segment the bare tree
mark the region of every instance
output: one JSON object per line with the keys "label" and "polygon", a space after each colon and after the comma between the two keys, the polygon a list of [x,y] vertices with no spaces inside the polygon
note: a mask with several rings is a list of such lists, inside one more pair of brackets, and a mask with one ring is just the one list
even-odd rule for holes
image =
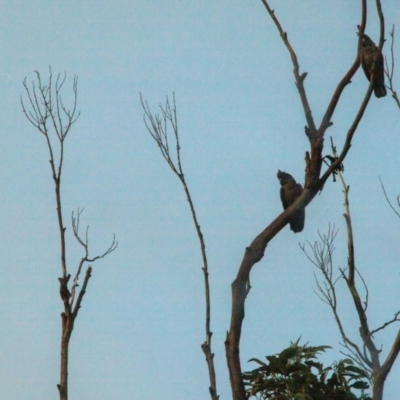
{"label": "bare tree", "polygon": [[[183,172],[180,153],[180,147],[178,125],[176,108],[175,95],[173,95],[172,107],[167,96],[165,106],[160,104],[159,107],[161,114],[156,114],[152,113],[147,102],[140,96],[141,103],[144,111],[144,122],[150,135],[155,141],[163,157],[173,172],[179,179],[183,187],[189,205],[200,246],[203,265],[202,269],[204,277],[206,313],[205,324],[206,337],[204,342],[201,346],[205,356],[209,375],[209,380],[210,384],[209,389],[210,395],[212,400],[218,400],[216,377],[214,363],[214,353],[212,353],[211,341],[212,337],[211,327],[211,308],[208,264],[204,237],[200,227],[192,198]],[[172,129],[174,145],[176,152],[175,157],[172,153],[168,135],[168,129]]]}
{"label": "bare tree", "polygon": [[[381,53],[384,41],[384,17],[381,7],[380,0],[376,0],[376,10],[380,23],[380,33],[379,46],[372,51],[373,57],[369,61],[367,76],[370,82],[364,97],[348,129],[346,138],[338,155],[334,157],[329,157],[330,162],[326,171],[322,172],[325,133],[332,124],[332,118],[339,101],[345,89],[358,69],[364,52],[360,50],[355,53],[355,57],[348,70],[338,84],[328,104],[324,115],[319,125],[315,122],[309,103],[304,83],[307,73],[301,71],[296,53],[274,11],[266,0],[261,0],[269,16],[275,25],[285,46],[289,53],[294,69],[293,71],[306,122],[305,133],[310,146],[305,155],[305,178],[304,189],[294,181],[290,175],[281,173],[281,184],[290,184],[292,189],[296,189],[296,199],[290,198],[284,190],[282,198],[285,210],[272,221],[262,232],[257,235],[246,249],[235,279],[232,284],[232,306],[230,327],[225,342],[225,347],[233,400],[247,400],[240,360],[240,343],[245,306],[245,301],[250,289],[250,274],[253,266],[263,258],[268,244],[295,216],[302,212],[318,193],[322,191],[326,182],[331,175],[335,178],[336,174],[343,169],[343,162],[350,149],[353,137],[368,105],[374,86],[376,64],[380,63]],[[199,228],[180,163],[180,150],[177,125],[175,103],[171,108],[168,98],[165,106],[160,106],[162,117],[152,114],[147,104],[142,99],[142,105],[145,112],[145,122],[148,130],[155,141],[169,166],[182,182],[188,199],[203,252],[205,248],[202,235]],[[359,49],[363,49],[361,45],[367,21],[367,0],[361,0],[360,24],[357,25],[359,32]],[[171,151],[169,147],[167,131],[167,126],[171,126],[175,136],[177,162],[172,160]],[[208,278],[207,268],[203,267],[205,278]],[[206,328],[207,338],[211,338],[211,333]],[[207,305],[206,322],[209,317],[209,310]],[[206,279],[206,289],[208,284]]]}
{"label": "bare tree", "polygon": [[[344,216],[347,228],[348,258],[348,264],[346,268],[339,268],[339,275],[335,277],[335,269],[333,264],[334,242],[337,232],[334,227],[329,227],[327,234],[319,234],[319,240],[312,244],[308,242],[307,249],[303,244],[302,249],[310,260],[317,268],[322,276],[322,281],[315,275],[318,296],[331,308],[342,339],[342,344],[346,350],[345,354],[359,364],[369,376],[372,387],[372,400],[382,400],[385,382],[392,367],[400,351],[400,331],[399,329],[390,350],[385,359],[381,362],[381,350],[376,343],[376,334],[395,322],[400,322],[400,311],[395,312],[393,317],[374,329],[369,326],[367,311],[369,304],[368,288],[360,272],[356,267],[354,248],[354,242],[349,200],[349,189],[344,180],[342,173],[339,170],[338,174],[343,187],[345,211]],[[343,324],[338,309],[339,300],[336,289],[339,279],[343,278],[351,295],[360,326],[361,345],[349,337]],[[400,215],[390,202],[382,185],[387,201],[398,217]],[[365,294],[361,296],[359,286],[363,288]]]}
{"label": "bare tree", "polygon": [[[61,93],[66,79],[66,74],[58,74],[54,85],[52,72],[50,67],[48,84],[44,84],[38,71],[35,71],[37,84],[33,81],[30,89],[25,78],[23,82],[29,107],[27,109],[21,95],[22,109],[27,119],[45,138],[50,158],[50,164],[55,191],[56,207],[60,239],[61,275],[58,279],[60,295],[63,303],[63,311],[61,315],[62,325],[61,346],[60,381],[58,385],[60,400],[68,400],[68,358],[69,344],[76,318],[92,272],[92,268],[89,264],[109,254],[116,249],[115,234],[109,247],[103,254],[92,257],[89,256],[89,227],[88,225],[84,236],[80,235],[79,227],[82,210],[78,209],[76,214],[72,213],[72,227],[74,236],[83,249],[83,254],[73,278],[71,286],[69,286],[71,275],[67,267],[66,254],[66,229],[63,220],[61,189],[65,140],[72,126],[77,120],[80,114],[77,110],[77,89],[78,77],[74,76],[73,87],[73,104],[71,109],[64,104]],[[88,264],[82,286],[78,290],[81,271]]]}
{"label": "bare tree", "polygon": [[[249,278],[252,267],[263,258],[268,244],[292,218],[295,213],[306,207],[323,188],[328,178],[339,169],[350,148],[353,137],[369,102],[373,88],[373,78],[370,84],[351,125],[348,130],[345,141],[339,154],[324,173],[322,173],[323,147],[325,131],[332,125],[332,118],[337,105],[345,88],[350,82],[360,65],[360,56],[358,51],[355,55],[355,59],[337,86],[327,107],[321,122],[317,128],[309,104],[304,84],[307,73],[300,73],[300,69],[297,56],[288,39],[288,35],[282,27],[274,11],[266,0],[262,0],[265,9],[276,26],[283,42],[289,52],[293,65],[295,79],[307,124],[304,130],[309,141],[310,149],[305,155],[306,168],[304,189],[300,196],[282,213],[271,222],[252,242],[247,248],[235,279],[232,284],[232,308],[230,328],[225,343],[233,400],[245,400],[246,396],[240,360],[240,342],[242,326],[244,317],[245,301],[249,288]],[[376,7],[380,22],[380,31],[379,52],[381,52],[384,41],[384,19],[379,0],[376,0]],[[359,26],[360,37],[365,31],[367,16],[367,5],[366,0],[361,1],[361,22]]]}

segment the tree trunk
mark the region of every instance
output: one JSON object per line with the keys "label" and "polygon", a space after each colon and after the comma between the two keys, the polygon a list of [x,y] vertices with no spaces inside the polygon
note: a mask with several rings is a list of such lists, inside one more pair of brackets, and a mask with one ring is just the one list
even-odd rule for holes
{"label": "tree trunk", "polygon": [[73,315],[66,316],[65,313],[62,313],[63,330],[62,334],[61,347],[61,354],[60,377],[60,382],[57,386],[59,391],[60,396],[60,400],[68,400],[68,359],[69,343],[72,331],[73,325]]}
{"label": "tree trunk", "polygon": [[383,400],[383,396],[384,384],[385,380],[383,378],[382,380],[382,375],[378,373],[379,374],[374,374],[373,381],[373,391],[372,396],[373,400]]}

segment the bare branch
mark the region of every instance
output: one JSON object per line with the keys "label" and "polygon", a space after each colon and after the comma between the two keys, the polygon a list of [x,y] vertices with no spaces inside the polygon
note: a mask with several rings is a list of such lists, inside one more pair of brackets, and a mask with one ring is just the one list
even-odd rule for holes
{"label": "bare branch", "polygon": [[398,312],[396,312],[392,320],[390,320],[384,323],[384,324],[377,328],[371,331],[371,335],[373,335],[377,332],[384,329],[391,324],[395,322],[400,322],[400,316],[399,318],[400,312],[399,310]]}
{"label": "bare branch", "polygon": [[366,312],[368,308],[369,297],[369,293],[367,285],[364,278],[361,274],[357,268],[355,268],[355,270],[361,281],[363,285],[365,292],[365,296],[364,305],[363,309],[365,313]]}
{"label": "bare branch", "polygon": [[312,112],[309,104],[304,86],[304,81],[307,75],[307,73],[300,74],[300,68],[298,63],[297,56],[288,39],[288,35],[283,29],[278,19],[276,18],[275,13],[271,8],[266,0],[261,0],[264,5],[271,18],[275,24],[285,45],[289,52],[294,68],[293,72],[295,77],[296,83],[299,93],[310,133],[315,137],[316,131],[316,127],[312,116]]}
{"label": "bare branch", "polygon": [[[143,119],[146,127],[148,131],[155,141],[161,152],[164,158],[174,173],[179,177],[180,173],[178,169],[172,159],[170,154],[168,138],[168,126],[169,122],[172,126],[176,125],[173,120],[172,115],[168,119],[168,115],[165,110],[161,105],[159,106],[161,110],[162,117],[158,114],[153,114],[150,109],[148,103],[143,101],[142,94],[140,94],[140,98],[143,109],[145,113]],[[169,105],[169,101],[167,97],[167,108]],[[177,141],[177,149],[179,145]]]}
{"label": "bare branch", "polygon": [[363,308],[361,300],[355,284],[355,269],[354,248],[354,244],[350,212],[348,196],[349,188],[345,183],[343,176],[340,172],[338,174],[342,184],[345,201],[345,212],[344,216],[346,221],[348,237],[348,266],[349,272],[347,277],[343,275],[345,279],[352,297],[359,319],[361,327],[360,328],[360,335],[371,356],[372,366],[373,369],[379,367],[379,352],[374,343],[371,337],[371,333],[368,324],[367,316],[365,310],[367,307],[367,299]]}
{"label": "bare branch", "polygon": [[[360,121],[362,118],[370,99],[373,88],[373,80],[371,80],[361,105],[350,128],[347,133],[345,142],[343,146],[342,150],[336,160],[321,177],[320,182],[321,188],[323,186],[330,175],[344,160],[351,146],[352,139]],[[384,18],[381,6],[380,1],[376,0],[377,11],[380,21],[380,38],[378,50],[381,53],[384,41]],[[337,104],[336,95],[337,90],[334,95],[322,122],[320,129],[324,128],[331,117],[331,110],[333,112]],[[345,80],[350,80],[360,65],[359,54],[357,54],[357,57],[353,65],[345,76],[344,80],[339,84],[338,89],[342,84],[346,85]],[[362,0],[362,22],[360,26],[358,26],[360,34],[364,32],[366,23],[367,8],[367,4],[366,0]],[[373,70],[375,66],[374,64],[372,70]]]}
{"label": "bare branch", "polygon": [[[32,89],[28,88],[25,77],[23,83],[32,111],[27,110],[21,96],[21,103],[23,111],[29,122],[39,130],[45,137],[50,157],[50,163],[56,192],[57,214],[60,234],[61,252],[61,266],[63,279],[67,277],[65,238],[65,228],[63,222],[61,199],[61,176],[64,152],[63,142],[69,129],[76,121],[80,113],[75,117],[77,101],[77,78],[75,77],[73,86],[74,96],[74,101],[73,112],[63,115],[61,115],[58,105],[60,104],[61,89],[66,79],[66,73],[61,83],[57,78],[56,88],[53,87],[51,66],[49,69],[49,79],[47,84],[43,84],[39,72],[35,71],[37,86],[32,82]],[[55,150],[50,137],[51,129],[48,122],[52,125],[59,143],[58,154],[58,162],[56,161]],[[63,132],[63,117],[66,117],[65,125],[69,128]],[[57,105],[55,109],[53,104],[54,100]],[[52,98],[55,94],[55,100]]]}
{"label": "bare branch", "polygon": [[334,161],[320,179],[320,184],[322,188],[326,181],[333,172],[338,169],[339,165],[343,162],[351,146],[352,139],[354,135],[359,123],[363,116],[370,99],[372,93],[373,87],[370,83],[366,94],[354,120],[347,133],[345,142],[341,151],[335,162]]}
{"label": "bare branch", "polygon": [[[337,235],[338,231],[329,224],[328,233],[326,234],[322,234],[318,231],[319,240],[312,245],[309,241],[307,243],[311,251],[312,255],[307,252],[305,245],[300,246],[306,256],[320,271],[324,279],[323,284],[320,282],[315,274],[314,275],[317,287],[317,292],[315,289],[314,291],[318,297],[330,307],[332,311],[344,343],[343,344],[353,355],[357,359],[361,360],[368,365],[369,360],[365,358],[359,348],[346,334],[338,312],[338,305],[335,286],[340,277],[334,278],[333,273],[333,253],[335,249],[334,245],[334,241]],[[340,276],[345,276],[342,271]]]}
{"label": "bare branch", "polygon": [[381,371],[381,381],[384,382],[392,367],[400,351],[400,330],[399,330],[396,337],[394,342],[386,359],[382,366]]}
{"label": "bare branch", "polygon": [[391,53],[391,64],[390,68],[389,65],[386,55],[385,58],[385,74],[388,80],[389,84],[387,85],[386,86],[391,93],[392,97],[395,101],[399,109],[400,109],[400,100],[394,87],[393,81],[394,71],[395,60],[394,51],[394,44],[395,24],[394,26],[393,24],[392,29],[389,33],[391,40],[390,55]]}
{"label": "bare branch", "polygon": [[[388,203],[390,207],[396,215],[400,218],[400,214],[394,207],[388,197],[384,186],[382,181],[380,177],[379,178],[381,185],[385,198]],[[399,196],[397,199],[399,204]],[[399,205],[400,207],[400,204]]]}
{"label": "bare branch", "polygon": [[77,300],[75,306],[73,310],[72,316],[75,321],[76,316],[77,317],[79,309],[80,309],[82,300],[84,295],[86,292],[87,285],[89,280],[91,276],[92,268],[93,267],[89,266],[86,271],[85,278],[81,289],[79,292]]}
{"label": "bare branch", "polygon": [[[212,400],[218,400],[216,377],[214,363],[214,353],[212,353],[211,344],[212,335],[211,328],[211,306],[208,265],[205,242],[198,220],[197,216],[188,186],[184,175],[181,161],[179,136],[176,107],[175,94],[173,94],[173,104],[171,105],[167,96],[165,106],[159,105],[161,116],[157,114],[152,113],[147,102],[143,100],[142,94],[140,94],[140,99],[144,114],[143,119],[147,129],[159,148],[163,157],[172,170],[177,176],[181,182],[189,205],[193,221],[199,241],[203,263],[202,271],[204,276],[206,312],[205,324],[206,340],[201,346],[205,356],[209,374],[210,387],[209,388],[210,395]],[[175,160],[172,159],[169,146],[168,129],[169,125],[172,129],[174,136],[176,151]]]}
{"label": "bare branch", "polygon": [[76,290],[78,286],[79,279],[82,268],[85,263],[93,262],[99,259],[103,258],[112,252],[117,248],[118,244],[115,240],[115,234],[113,235],[113,239],[110,245],[106,251],[100,255],[90,258],[89,255],[89,237],[88,239],[89,226],[87,226],[84,240],[80,237],[79,232],[80,217],[84,209],[78,209],[75,217],[74,211],[71,216],[73,232],[75,237],[78,242],[84,249],[84,254],[80,261],[72,284],[71,291],[70,306],[73,307],[74,306],[74,302]]}

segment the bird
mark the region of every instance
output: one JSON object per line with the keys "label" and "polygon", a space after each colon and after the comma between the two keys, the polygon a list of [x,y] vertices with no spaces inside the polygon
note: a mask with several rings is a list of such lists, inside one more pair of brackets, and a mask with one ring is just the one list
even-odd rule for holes
{"label": "bird", "polygon": [[379,98],[386,96],[387,92],[385,87],[384,76],[384,59],[382,54],[377,47],[370,37],[363,33],[360,33],[359,48],[360,58],[361,64],[368,81],[370,81],[372,72],[372,68],[375,63],[373,74],[373,89],[376,97]]}
{"label": "bird", "polygon": [[[294,203],[297,198],[302,194],[303,188],[301,184],[297,183],[293,177],[289,174],[285,172],[278,170],[277,176],[279,181],[281,185],[280,191],[280,195],[282,203],[284,210]],[[305,221],[305,208],[301,208],[294,213],[291,217],[290,222],[290,229],[295,233],[301,232],[303,230]]]}

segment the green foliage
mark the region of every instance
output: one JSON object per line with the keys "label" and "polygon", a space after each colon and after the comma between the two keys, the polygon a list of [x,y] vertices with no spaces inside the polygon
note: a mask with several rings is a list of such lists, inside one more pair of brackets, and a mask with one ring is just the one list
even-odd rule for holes
{"label": "green foliage", "polygon": [[[365,390],[369,389],[368,376],[364,370],[356,367],[351,359],[343,359],[329,367],[324,367],[322,363],[318,362],[317,355],[326,351],[330,346],[321,346],[313,347],[305,345],[299,346],[299,339],[279,354],[266,357],[267,364],[256,358],[250,359],[261,366],[249,372],[242,373],[249,397],[254,396],[259,399],[282,400],[373,400],[370,396],[365,394]],[[357,397],[351,390],[357,390],[361,393]]]}

